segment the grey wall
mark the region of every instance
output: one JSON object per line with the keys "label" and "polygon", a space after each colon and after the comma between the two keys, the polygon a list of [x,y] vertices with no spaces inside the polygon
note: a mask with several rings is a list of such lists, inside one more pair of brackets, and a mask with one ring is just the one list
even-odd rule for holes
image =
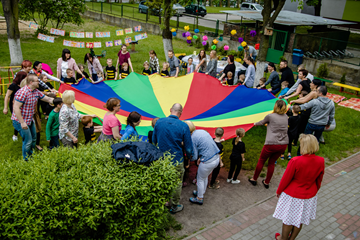
{"label": "grey wall", "polygon": [[323,17],[333,18],[338,19],[342,19],[346,3],[346,0],[323,0],[322,3],[321,14],[319,14]]}
{"label": "grey wall", "polygon": [[[314,15],[315,13],[314,7],[306,5],[306,0],[304,0],[304,4],[303,9],[298,9],[298,5],[299,1],[295,1],[287,0],[284,5],[283,10],[293,11],[294,12],[298,12],[306,14]],[[322,1],[326,1],[328,0],[324,0]]]}

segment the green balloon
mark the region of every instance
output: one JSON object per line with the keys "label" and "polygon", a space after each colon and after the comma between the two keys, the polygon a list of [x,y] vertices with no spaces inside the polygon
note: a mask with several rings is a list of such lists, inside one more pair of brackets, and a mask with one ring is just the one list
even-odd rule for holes
{"label": "green balloon", "polygon": [[221,37],[223,36],[219,37],[219,41],[223,41],[223,37]]}
{"label": "green balloon", "polygon": [[216,45],[212,45],[211,48],[213,50],[217,49],[216,48]]}
{"label": "green balloon", "polygon": [[193,39],[195,40],[199,38],[198,37],[197,35],[193,35]]}
{"label": "green balloon", "polygon": [[243,47],[241,46],[239,46],[238,49],[238,51],[243,51]]}

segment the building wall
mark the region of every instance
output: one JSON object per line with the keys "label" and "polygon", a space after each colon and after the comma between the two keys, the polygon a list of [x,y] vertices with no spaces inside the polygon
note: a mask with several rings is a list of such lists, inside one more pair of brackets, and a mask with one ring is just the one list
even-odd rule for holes
{"label": "building wall", "polygon": [[345,8],[346,3],[347,5],[347,0],[324,0],[322,1],[321,14],[319,14],[323,17],[325,17],[335,19],[343,19],[343,15]]}

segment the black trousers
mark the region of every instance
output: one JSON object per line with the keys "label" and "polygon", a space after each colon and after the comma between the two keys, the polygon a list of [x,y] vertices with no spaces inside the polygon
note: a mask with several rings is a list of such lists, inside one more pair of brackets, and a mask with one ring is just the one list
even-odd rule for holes
{"label": "black trousers", "polygon": [[211,187],[215,182],[218,175],[220,171],[220,162],[217,167],[214,169],[213,170],[211,179],[210,183]]}
{"label": "black trousers", "polygon": [[[230,163],[230,168],[228,176],[228,179],[231,179],[231,177],[234,181],[238,179],[237,178],[240,172],[242,165],[242,157],[230,157],[231,165]],[[233,172],[234,173],[234,177],[233,174]],[[235,169],[236,167],[236,171]],[[235,174],[234,172],[235,171]]]}

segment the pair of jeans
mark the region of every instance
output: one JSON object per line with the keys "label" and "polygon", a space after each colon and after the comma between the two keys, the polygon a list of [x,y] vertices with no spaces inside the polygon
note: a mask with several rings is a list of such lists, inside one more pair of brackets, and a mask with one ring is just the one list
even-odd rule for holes
{"label": "pair of jeans", "polygon": [[22,154],[25,161],[26,159],[26,162],[31,155],[32,155],[36,142],[36,130],[34,121],[31,122],[27,129],[22,129],[21,125],[18,121],[14,120],[12,122],[14,127],[20,134],[22,138]]}
{"label": "pair of jeans", "polygon": [[59,136],[57,135],[58,136],[54,136],[50,138],[50,149],[57,147],[61,146],[60,145],[59,140]]}
{"label": "pair of jeans", "polygon": [[220,171],[220,161],[218,165],[214,170],[213,170],[211,179],[210,184],[210,186],[214,185],[215,182],[218,175]]}
{"label": "pair of jeans", "polygon": [[185,170],[184,167],[184,163],[182,162],[175,166],[178,175],[179,183],[174,190],[173,194],[172,195],[171,204],[174,208],[175,207],[180,204],[180,198],[182,190],[182,181],[184,174]]}
{"label": "pair of jeans", "polygon": [[152,69],[151,74],[157,73],[157,70],[153,70]]}
{"label": "pair of jeans", "polygon": [[257,164],[253,178],[256,181],[260,174],[264,164],[268,159],[268,166],[267,173],[265,181],[266,184],[269,184],[273,174],[275,166],[275,163],[282,153],[284,153],[287,147],[287,143],[283,145],[264,145],[264,146],[261,152],[260,157]]}
{"label": "pair of jeans", "polygon": [[[236,181],[242,167],[242,157],[231,157],[230,155],[230,161],[231,161],[229,173],[228,175],[228,179],[232,179],[232,180]],[[233,177],[234,170],[235,172],[234,176]],[[236,171],[235,169],[236,167]]]}
{"label": "pair of jeans", "polygon": [[77,143],[75,143],[72,141],[67,140],[65,137],[61,139],[61,141],[64,147],[72,148],[76,147],[77,149]]}
{"label": "pair of jeans", "polygon": [[[319,143],[320,136],[321,138],[323,132],[325,128],[325,125],[319,125],[308,123],[307,124],[304,133],[305,134],[313,134],[314,132],[314,135],[318,141]],[[301,154],[300,145],[298,149],[297,155],[300,156]]]}
{"label": "pair of jeans", "polygon": [[97,82],[98,79],[97,74],[92,74],[92,78],[94,82]]}
{"label": "pair of jeans", "polygon": [[204,194],[205,194],[208,182],[208,178],[211,173],[213,170],[219,163],[219,154],[214,155],[212,158],[205,162],[200,162],[197,173],[197,197],[202,198],[203,198]]}

